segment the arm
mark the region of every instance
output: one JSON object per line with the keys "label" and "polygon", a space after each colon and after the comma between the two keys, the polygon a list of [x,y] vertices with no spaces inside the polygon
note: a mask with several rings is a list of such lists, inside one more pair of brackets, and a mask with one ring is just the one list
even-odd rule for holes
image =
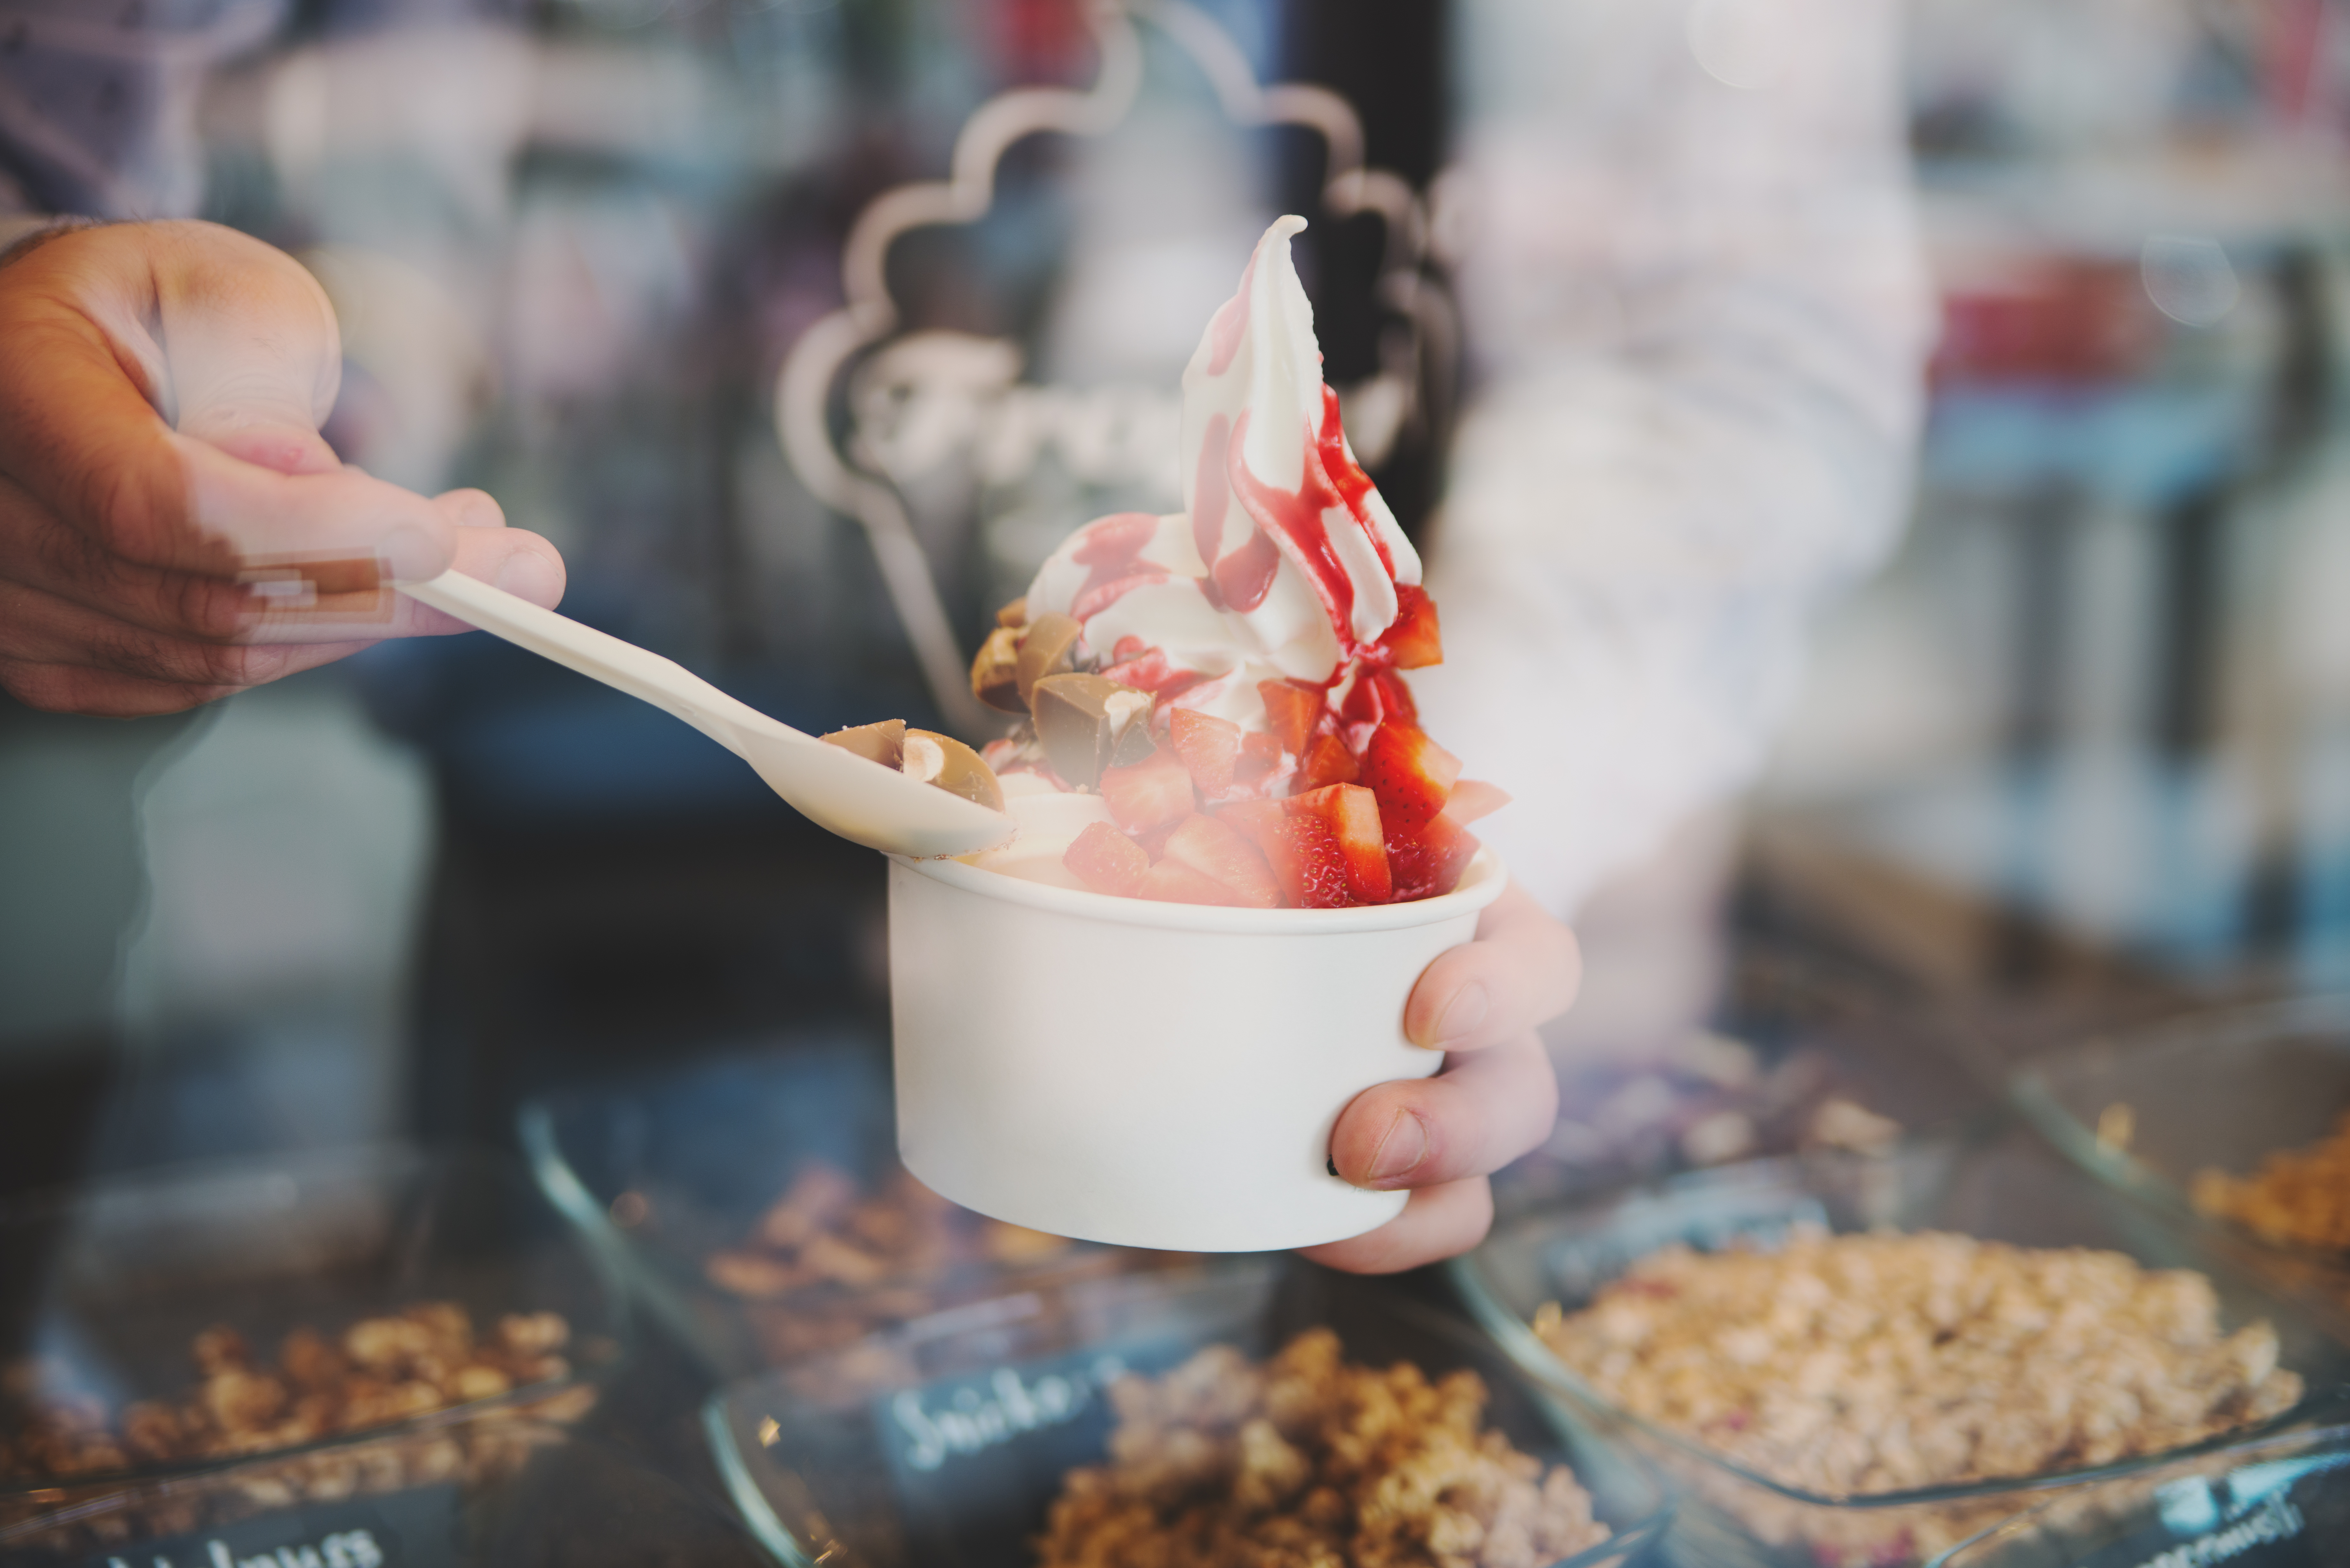
{"label": "arm", "polygon": [[[1749,781],[1797,675],[1807,618],[1885,556],[1901,523],[1931,317],[1908,207],[1893,9],[1874,0],[1775,0],[1744,8],[1778,29],[1751,39],[1709,36],[1687,18],[1739,15],[1738,0],[1721,5],[1535,6],[1490,1],[1471,7],[1469,57],[1484,109],[1468,127],[1460,184],[1471,216],[1461,294],[1489,379],[1463,425],[1431,575],[1449,659],[1419,682],[1433,729],[1519,800],[1485,835],[1546,907],[1570,910],[1598,880],[1654,847],[1680,817]],[[1698,56],[1763,86],[1740,88],[1708,73]]]}

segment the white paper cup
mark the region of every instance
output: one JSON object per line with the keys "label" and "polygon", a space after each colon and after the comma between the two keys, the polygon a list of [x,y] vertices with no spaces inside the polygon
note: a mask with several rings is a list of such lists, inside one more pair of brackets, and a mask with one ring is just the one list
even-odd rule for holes
{"label": "white paper cup", "polygon": [[1481,850],[1453,893],[1418,902],[1337,910],[1255,909],[1158,903],[1045,886],[953,862],[892,859],[889,934],[899,1153],[908,1169],[945,1198],[1003,1220],[1087,1241],[1170,1250],[1227,1251],[1287,1249],[1360,1235],[1399,1214],[1408,1194],[1361,1190],[1328,1173],[1326,1147],[1337,1115],[1358,1092],[1380,1082],[1433,1075],[1442,1058],[1405,1040],[1402,1016],[1411,988],[1430,960],[1473,937],[1478,915],[1507,881],[1497,857]]}

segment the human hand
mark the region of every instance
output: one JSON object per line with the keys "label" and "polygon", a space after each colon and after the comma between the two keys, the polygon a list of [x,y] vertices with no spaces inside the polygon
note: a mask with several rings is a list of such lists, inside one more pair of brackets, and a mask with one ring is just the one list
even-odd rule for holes
{"label": "human hand", "polygon": [[561,599],[565,567],[546,540],[506,526],[495,501],[475,490],[427,498],[342,465],[317,432],[340,383],[339,333],[325,293],[292,258],[256,240],[210,223],[173,222],[93,227],[43,239],[0,267],[0,688],[35,708],[126,717],[174,711],[339,658],[384,638],[469,629],[389,587],[454,568],[550,607]]}
{"label": "human hand", "polygon": [[1360,1236],[1303,1250],[1304,1256],[1336,1269],[1366,1273],[1396,1272],[1463,1252],[1482,1240],[1492,1219],[1488,1175],[1535,1147],[1550,1134],[1556,1115],[1557,1082],[1535,1028],[1568,1009],[1579,986],[1582,962],[1574,935],[1513,881],[1482,915],[1474,940],[1440,955],[1420,976],[1407,1004],[1404,1031],[1414,1043],[1447,1053],[1437,1076],[1377,1085],[1350,1101],[1334,1127],[1329,1149],[1337,1173],[1357,1186],[1377,1189],[1411,1189],[1408,1208],[1394,1220]]}

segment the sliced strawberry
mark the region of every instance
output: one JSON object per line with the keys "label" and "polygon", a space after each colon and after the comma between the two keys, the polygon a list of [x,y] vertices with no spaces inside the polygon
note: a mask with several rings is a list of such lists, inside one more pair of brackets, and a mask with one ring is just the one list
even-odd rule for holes
{"label": "sliced strawberry", "polygon": [[1188,770],[1201,797],[1212,800],[1231,788],[1243,738],[1238,724],[1189,709],[1176,708],[1171,711],[1170,734],[1173,749]]}
{"label": "sliced strawberry", "polygon": [[1335,733],[1326,732],[1315,737],[1305,754],[1301,769],[1301,786],[1308,791],[1332,784],[1355,783],[1360,776],[1359,763]]}
{"label": "sliced strawberry", "polygon": [[1474,836],[1440,815],[1417,833],[1388,832],[1385,842],[1392,877],[1394,902],[1412,901],[1451,892],[1480,846]]}
{"label": "sliced strawberry", "polygon": [[1294,755],[1303,755],[1315,723],[1324,710],[1324,695],[1319,689],[1284,680],[1267,680],[1257,683],[1266,713],[1268,729],[1283,749]]}
{"label": "sliced strawberry", "polygon": [[1416,705],[1402,678],[1391,670],[1366,670],[1359,675],[1341,704],[1338,716],[1347,725],[1374,725],[1390,720],[1417,721]]}
{"label": "sliced strawberry", "polygon": [[1183,818],[1179,818],[1131,836],[1144,848],[1153,864],[1163,857],[1167,840]]}
{"label": "sliced strawberry", "polygon": [[1172,857],[1154,864],[1137,888],[1134,896],[1147,899],[1169,902],[1235,907],[1243,903],[1241,895],[1222,883]]}
{"label": "sliced strawberry", "polygon": [[1139,635],[1129,634],[1119,639],[1114,646],[1110,655],[1110,662],[1115,664],[1139,658],[1150,646]]}
{"label": "sliced strawberry", "polygon": [[1403,719],[1416,722],[1418,717],[1416,702],[1404,678],[1400,674],[1388,670],[1374,670],[1367,678],[1379,695],[1384,717]]}
{"label": "sliced strawberry", "polygon": [[1441,664],[1442,655],[1436,608],[1431,598],[1419,587],[1399,584],[1397,587],[1399,608],[1396,618],[1378,641],[1390,653],[1394,667],[1402,670]]}
{"label": "sliced strawberry", "polygon": [[1213,813],[1222,820],[1240,830],[1263,849],[1264,836],[1281,822],[1286,814],[1282,802],[1252,798],[1222,803],[1214,806]]}
{"label": "sliced strawberry", "polygon": [[1232,781],[1235,784],[1251,785],[1258,784],[1280,768],[1282,757],[1282,747],[1278,739],[1270,733],[1250,732],[1243,738],[1240,753],[1233,771]]}
{"label": "sliced strawberry", "polygon": [[1283,802],[1243,801],[1222,806],[1217,815],[1252,837],[1267,860],[1285,904],[1304,908],[1339,908],[1347,903],[1345,861],[1335,833],[1322,817],[1311,813],[1291,814]]}
{"label": "sliced strawberry", "polygon": [[1100,778],[1100,791],[1118,824],[1129,833],[1139,835],[1178,819],[1195,809],[1191,775],[1170,748],[1160,748],[1141,763],[1106,770]]}
{"label": "sliced strawberry", "polygon": [[1064,866],[1093,890],[1120,896],[1132,896],[1150,868],[1150,857],[1145,847],[1107,823],[1090,822],[1078,835],[1064,856]]}
{"label": "sliced strawberry", "polygon": [[1178,861],[1216,880],[1235,894],[1237,902],[1249,907],[1272,908],[1279,903],[1280,890],[1264,856],[1240,829],[1212,815],[1196,814],[1177,824],[1165,843],[1165,860]]}
{"label": "sliced strawberry", "polygon": [[1392,885],[1378,804],[1370,789],[1340,783],[1292,797],[1282,804],[1292,816],[1316,816],[1330,826],[1344,861],[1347,887],[1351,903],[1380,904],[1390,900]]}
{"label": "sliced strawberry", "polygon": [[1462,779],[1456,782],[1448,798],[1442,815],[1456,824],[1465,826],[1491,814],[1510,804],[1513,797],[1499,786],[1483,781]]}
{"label": "sliced strawberry", "polygon": [[1393,719],[1381,723],[1370,735],[1361,753],[1361,783],[1376,793],[1390,842],[1399,836],[1414,836],[1442,810],[1460,773],[1460,763],[1413,724]]}

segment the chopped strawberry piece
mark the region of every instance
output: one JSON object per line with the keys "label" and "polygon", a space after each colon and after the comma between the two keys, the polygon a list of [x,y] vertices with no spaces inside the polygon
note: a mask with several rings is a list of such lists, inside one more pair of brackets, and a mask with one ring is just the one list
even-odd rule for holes
{"label": "chopped strawberry piece", "polygon": [[1317,909],[1344,907],[1347,902],[1345,860],[1335,833],[1322,817],[1311,813],[1291,814],[1284,802],[1245,801],[1221,806],[1218,815],[1250,836],[1265,857],[1286,905]]}
{"label": "chopped strawberry piece", "polygon": [[1440,814],[1418,833],[1388,832],[1386,842],[1396,901],[1412,901],[1451,892],[1480,846],[1475,836]]}
{"label": "chopped strawberry piece", "polygon": [[1078,835],[1064,856],[1064,866],[1093,890],[1118,896],[1132,896],[1150,869],[1150,857],[1145,847],[1107,823],[1096,822],[1088,824]]}
{"label": "chopped strawberry piece", "polygon": [[1233,783],[1245,785],[1258,784],[1280,768],[1283,749],[1277,738],[1271,734],[1253,732],[1243,735],[1240,754],[1233,772]]}
{"label": "chopped strawberry piece", "polygon": [[1325,706],[1321,690],[1285,680],[1267,680],[1257,683],[1266,713],[1268,728],[1283,750],[1294,755],[1303,755],[1310,734]]}
{"label": "chopped strawberry piece", "polygon": [[1217,881],[1235,894],[1237,902],[1248,907],[1273,908],[1279,902],[1279,888],[1263,855],[1241,830],[1213,815],[1194,814],[1175,826],[1165,844],[1166,861],[1178,861]]}
{"label": "chopped strawberry piece", "polygon": [[1212,799],[1228,791],[1233,783],[1234,766],[1241,753],[1243,736],[1239,726],[1224,719],[1179,707],[1171,711],[1170,734],[1173,749],[1188,770],[1201,797]]}
{"label": "chopped strawberry piece", "polygon": [[1353,784],[1359,778],[1360,772],[1358,761],[1336,734],[1326,732],[1314,738],[1304,756],[1301,771],[1301,784],[1305,790],[1316,789],[1335,784]]}
{"label": "chopped strawberry piece", "polygon": [[1130,834],[1139,834],[1176,820],[1195,809],[1191,774],[1169,748],[1161,748],[1141,763],[1106,770],[1100,780],[1100,791],[1118,824]]}
{"label": "chopped strawberry piece", "polygon": [[1400,584],[1396,587],[1399,605],[1396,618],[1378,641],[1389,652],[1396,669],[1406,670],[1433,666],[1443,662],[1436,608],[1431,598],[1419,587]]}
{"label": "chopped strawberry piece", "polygon": [[1404,678],[1394,671],[1375,670],[1367,678],[1378,693],[1385,717],[1418,721],[1416,702]]}
{"label": "chopped strawberry piece", "polygon": [[1140,657],[1149,646],[1140,635],[1129,634],[1119,639],[1113,648],[1110,658],[1112,663],[1122,663]]}
{"label": "chopped strawberry piece", "polygon": [[1448,798],[1442,815],[1455,823],[1464,826],[1510,804],[1513,797],[1499,786],[1484,781],[1461,779],[1456,782]]}
{"label": "chopped strawberry piece", "polygon": [[1217,805],[1213,809],[1218,818],[1239,829],[1263,848],[1263,835],[1284,818],[1286,814],[1282,802],[1261,799],[1242,799]]}
{"label": "chopped strawberry piece", "polygon": [[1417,707],[1402,678],[1391,670],[1369,670],[1361,672],[1340,706],[1340,719],[1348,725],[1371,725],[1395,719],[1416,722]]}
{"label": "chopped strawberry piece", "polygon": [[1183,818],[1179,818],[1131,836],[1145,850],[1153,863],[1163,857],[1167,841]]}
{"label": "chopped strawberry piece", "polygon": [[1414,724],[1392,719],[1381,723],[1370,735],[1361,753],[1361,783],[1376,793],[1390,843],[1399,836],[1415,836],[1442,811],[1460,772],[1460,763]]}
{"label": "chopped strawberry piece", "polygon": [[1310,791],[1282,803],[1293,817],[1312,815],[1329,825],[1344,862],[1347,887],[1350,901],[1358,904],[1386,903],[1392,896],[1392,884],[1378,803],[1371,791],[1356,784],[1339,784]]}
{"label": "chopped strawberry piece", "polygon": [[1244,900],[1232,888],[1180,860],[1168,857],[1152,866],[1135,891],[1135,897],[1159,901],[1220,906],[1240,906]]}

